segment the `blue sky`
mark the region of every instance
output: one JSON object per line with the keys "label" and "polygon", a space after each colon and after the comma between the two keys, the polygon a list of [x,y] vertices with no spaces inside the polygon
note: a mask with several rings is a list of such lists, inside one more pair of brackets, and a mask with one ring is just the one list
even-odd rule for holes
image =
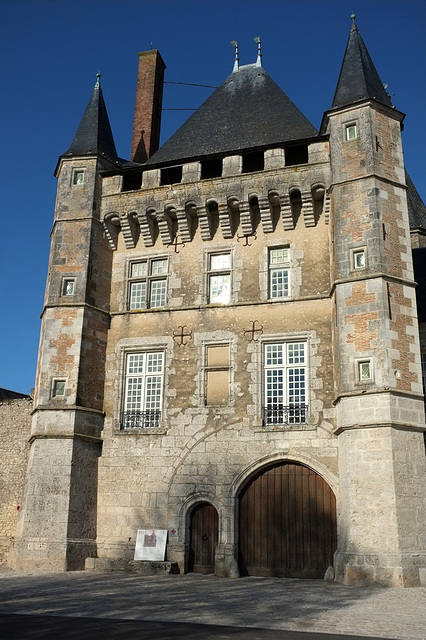
{"label": "blue sky", "polygon": [[[34,385],[40,326],[56,191],[54,171],[58,157],[68,149],[90,97],[98,70],[119,156],[129,159],[139,50],[159,49],[167,67],[165,81],[219,85],[232,71],[234,51],[229,41],[238,40],[241,65],[256,61],[254,37],[261,36],[264,68],[318,129],[324,112],[331,104],[351,24],[350,15],[355,12],[357,25],[383,82],[387,84],[395,107],[407,114],[403,136],[406,166],[420,194],[426,202],[426,135],[425,116],[426,94],[426,2],[419,0],[162,0],[155,3],[142,0],[0,0],[0,141],[1,147],[0,166],[0,387],[28,394]],[[165,84],[163,107],[170,109],[196,108],[211,94],[209,89]],[[192,111],[163,111],[162,142],[168,138]]]}

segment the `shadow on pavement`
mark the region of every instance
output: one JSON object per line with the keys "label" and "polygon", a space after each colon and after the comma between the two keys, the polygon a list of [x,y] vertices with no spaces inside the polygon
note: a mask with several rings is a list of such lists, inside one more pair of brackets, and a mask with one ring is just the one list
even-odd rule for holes
{"label": "shadow on pavement", "polygon": [[[9,640],[69,640],[77,638],[81,640],[90,640],[100,637],[104,640],[131,640],[135,639],[148,640],[173,640],[177,638],[193,640],[238,640],[341,640],[346,637],[354,637],[340,635],[297,632],[293,631],[274,630],[172,622],[166,623],[135,620],[94,619],[78,617],[39,616],[25,615],[6,615],[0,615],[0,637]],[[356,640],[380,640],[377,638],[356,636]]]}

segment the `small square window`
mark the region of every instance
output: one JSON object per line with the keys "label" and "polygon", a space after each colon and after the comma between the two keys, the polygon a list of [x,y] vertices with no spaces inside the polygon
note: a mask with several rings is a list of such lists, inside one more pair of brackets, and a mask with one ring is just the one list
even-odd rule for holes
{"label": "small square window", "polygon": [[73,185],[82,185],[84,182],[84,171],[82,170],[75,170],[73,174]]}
{"label": "small square window", "polygon": [[359,382],[364,382],[373,380],[372,379],[371,360],[366,360],[364,361],[359,361],[358,364],[358,378]]}
{"label": "small square window", "polygon": [[364,269],[366,265],[365,262],[365,250],[358,250],[353,252],[353,268],[356,269]]}
{"label": "small square window", "polygon": [[357,128],[356,124],[346,125],[346,140],[349,141],[355,140],[357,137]]}
{"label": "small square window", "polygon": [[69,296],[74,295],[75,291],[75,279],[64,278],[62,286],[62,295],[67,296]]}
{"label": "small square window", "polygon": [[63,380],[54,380],[53,385],[53,391],[52,393],[53,397],[64,397],[65,395],[65,381]]}

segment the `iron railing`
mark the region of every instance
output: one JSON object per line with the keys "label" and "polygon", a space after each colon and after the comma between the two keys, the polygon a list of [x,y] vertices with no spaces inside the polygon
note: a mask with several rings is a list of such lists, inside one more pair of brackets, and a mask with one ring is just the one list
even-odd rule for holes
{"label": "iron railing", "polygon": [[161,420],[161,410],[134,410],[132,411],[126,411],[122,413],[121,428],[124,429],[142,428],[147,429],[158,428]]}
{"label": "iron railing", "polygon": [[292,404],[287,406],[281,405],[274,405],[268,406],[263,409],[263,421],[264,425],[278,425],[297,424],[306,423],[308,414],[308,405]]}

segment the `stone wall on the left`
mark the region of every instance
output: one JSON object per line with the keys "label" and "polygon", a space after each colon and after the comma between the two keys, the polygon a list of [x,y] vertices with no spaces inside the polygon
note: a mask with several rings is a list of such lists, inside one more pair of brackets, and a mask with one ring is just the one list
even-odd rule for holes
{"label": "stone wall on the left", "polygon": [[29,452],[30,448],[29,441],[31,429],[31,414],[33,407],[33,399],[29,398],[5,399],[0,400],[0,564],[8,562],[8,556],[16,533],[18,518],[24,495]]}

